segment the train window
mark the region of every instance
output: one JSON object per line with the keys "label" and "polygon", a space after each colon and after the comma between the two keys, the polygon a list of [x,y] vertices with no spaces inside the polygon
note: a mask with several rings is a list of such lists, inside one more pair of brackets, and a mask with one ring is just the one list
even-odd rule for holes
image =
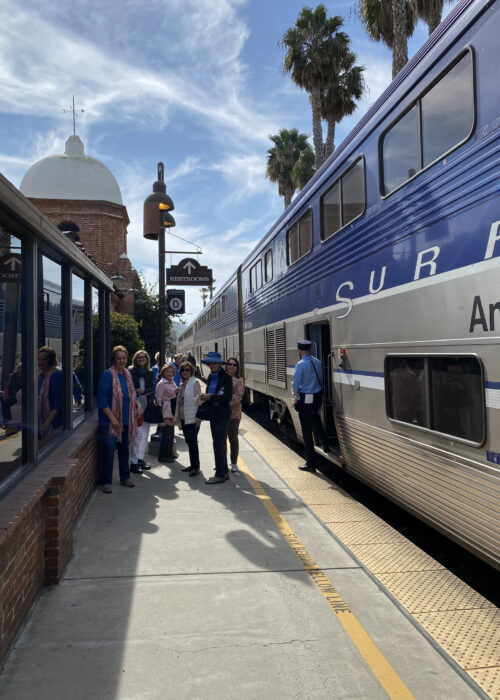
{"label": "train window", "polygon": [[48,312],[50,308],[50,299],[49,292],[43,292],[43,311]]}
{"label": "train window", "polygon": [[273,277],[273,262],[272,251],[270,248],[265,255],[265,279],[266,283],[271,281]]}
{"label": "train window", "polygon": [[474,123],[474,101],[473,56],[471,51],[467,51],[447,69],[431,87],[419,97],[407,112],[381,136],[382,179],[382,194],[387,195],[465,140],[471,134]]}
{"label": "train window", "polygon": [[474,357],[455,356],[447,357],[440,356],[422,357],[387,357],[386,362],[386,378],[387,408],[389,417],[395,420],[411,424],[480,445],[484,438],[484,403],[482,370],[478,359]]}
{"label": "train window", "polygon": [[299,231],[298,222],[296,222],[290,229],[287,233],[287,242],[288,262],[289,266],[298,260],[300,256],[299,249]]}
{"label": "train window", "polygon": [[223,295],[221,301],[222,313],[225,313],[226,309],[226,297],[227,296]]}
{"label": "train window", "polygon": [[292,264],[305,255],[312,249],[312,212],[309,208],[294,225],[287,231],[287,251],[288,265]]}
{"label": "train window", "polygon": [[468,51],[453,67],[422,99],[421,104],[423,167],[427,166],[466,138],[471,131],[474,120],[472,56]]}
{"label": "train window", "polygon": [[321,214],[322,218],[321,235],[322,240],[326,240],[346,225],[361,215],[365,208],[365,190],[364,161],[361,156],[330,188],[323,196],[321,200]]}
{"label": "train window", "polygon": [[425,375],[424,358],[418,358],[414,357],[408,358],[390,357],[389,362],[388,373],[389,385],[388,392],[390,417],[396,420],[425,427],[427,423],[425,395]]}
{"label": "train window", "polygon": [[450,357],[446,358],[430,358],[429,363],[429,368],[432,405],[432,429],[443,433],[453,435],[477,443],[481,443],[483,439],[484,424],[483,413],[483,384],[481,374],[481,368],[477,359],[470,357]]}
{"label": "train window", "polygon": [[250,270],[250,291],[254,292],[262,287],[263,282],[262,281],[262,262],[260,259]]}
{"label": "train window", "polygon": [[341,178],[342,192],[342,225],[344,226],[355,219],[363,213],[365,206],[364,165],[363,159],[360,159]]}
{"label": "train window", "polygon": [[418,118],[417,106],[415,105],[384,135],[383,146],[384,193],[387,194],[394,190],[413,176],[419,169]]}
{"label": "train window", "polygon": [[321,209],[322,219],[321,238],[325,240],[342,228],[342,221],[340,215],[340,179],[323,196],[321,200]]}

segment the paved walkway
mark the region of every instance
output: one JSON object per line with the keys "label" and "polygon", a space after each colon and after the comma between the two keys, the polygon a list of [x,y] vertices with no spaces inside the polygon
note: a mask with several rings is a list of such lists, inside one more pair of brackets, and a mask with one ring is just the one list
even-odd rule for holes
{"label": "paved walkway", "polygon": [[[73,558],[59,587],[44,590],[0,677],[0,697],[10,700],[83,700],[152,698],[218,699],[233,693],[240,699],[290,698],[339,699],[417,698],[425,700],[478,698],[478,694],[415,627],[242,436],[241,440],[242,473],[223,485],[205,486],[203,477],[189,478],[180,468],[188,463],[183,437],[178,437],[179,463],[163,467],[153,460],[153,470],[135,478],[137,489],[121,488],[116,481],[111,496],[96,492],[77,528]],[[205,423],[200,434],[201,456],[205,477],[214,473],[209,429]]]}

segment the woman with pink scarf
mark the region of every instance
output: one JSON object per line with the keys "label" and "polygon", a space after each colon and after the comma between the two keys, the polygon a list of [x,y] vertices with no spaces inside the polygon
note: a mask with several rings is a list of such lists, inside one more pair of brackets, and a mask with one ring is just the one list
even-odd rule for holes
{"label": "woman with pink scarf", "polygon": [[99,413],[99,427],[98,438],[101,448],[102,491],[107,494],[112,492],[112,478],[114,454],[117,448],[119,465],[120,485],[127,487],[135,487],[134,483],[130,478],[129,453],[129,444],[134,441],[137,435],[137,420],[141,413],[141,409],[136,399],[136,394],[130,374],[126,367],[128,359],[128,352],[124,346],[117,346],[112,349],[111,360],[111,367],[103,372],[99,380],[97,394]]}

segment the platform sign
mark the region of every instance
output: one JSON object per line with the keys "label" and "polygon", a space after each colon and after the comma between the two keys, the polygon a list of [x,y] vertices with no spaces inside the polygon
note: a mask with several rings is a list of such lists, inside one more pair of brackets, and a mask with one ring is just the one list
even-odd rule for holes
{"label": "platform sign", "polygon": [[178,290],[172,289],[167,291],[166,306],[168,314],[185,314],[185,294],[184,290]]}
{"label": "platform sign", "polygon": [[7,253],[7,254],[0,256],[0,282],[16,282],[21,280],[21,274],[22,270],[21,257],[19,254]]}
{"label": "platform sign", "polygon": [[206,267],[200,265],[196,259],[189,258],[185,258],[177,265],[172,266],[166,270],[167,276],[167,285],[174,284],[185,286],[212,286],[213,282],[212,270]]}

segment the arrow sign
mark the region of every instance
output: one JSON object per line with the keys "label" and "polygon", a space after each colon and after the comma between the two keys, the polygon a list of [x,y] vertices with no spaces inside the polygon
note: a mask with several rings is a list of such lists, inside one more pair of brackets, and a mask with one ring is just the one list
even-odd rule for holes
{"label": "arrow sign", "polygon": [[6,265],[10,264],[10,272],[14,272],[17,265],[19,265],[19,268],[21,268],[21,261],[17,256],[13,256],[8,259],[3,261],[3,264]]}
{"label": "arrow sign", "polygon": [[190,258],[184,258],[178,265],[167,268],[167,285],[195,286],[212,286],[213,282],[212,270],[199,264],[197,260]]}
{"label": "arrow sign", "polygon": [[21,280],[22,264],[20,255],[16,254],[7,253],[0,257],[0,281],[5,282],[9,281],[14,282]]}

